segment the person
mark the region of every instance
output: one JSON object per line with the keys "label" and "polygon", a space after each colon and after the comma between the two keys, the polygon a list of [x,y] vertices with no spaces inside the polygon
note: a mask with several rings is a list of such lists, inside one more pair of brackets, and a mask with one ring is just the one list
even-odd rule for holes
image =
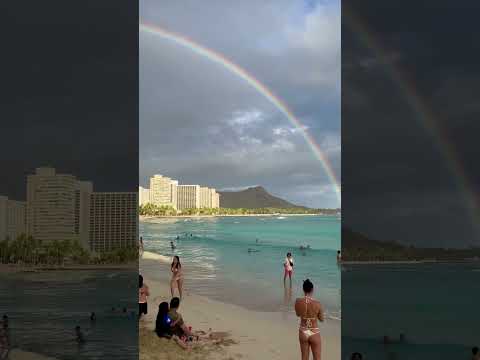
{"label": "person", "polygon": [[362,360],[362,354],[358,352],[354,352],[353,354],[352,352],[351,359],[352,360]]}
{"label": "person", "polygon": [[90,316],[90,320],[91,322],[95,322],[96,320],[96,316],[95,312],[92,312]]}
{"label": "person", "polygon": [[297,298],[295,304],[295,311],[297,316],[300,317],[299,338],[302,360],[308,360],[311,348],[314,360],[321,360],[321,340],[320,331],[318,327],[318,321],[324,321],[323,307],[320,303],[312,298],[314,287],[312,282],[308,279],[306,279],[303,284],[304,298]]}
{"label": "person", "polygon": [[139,249],[140,259],[143,256],[144,250],[143,238],[141,237],[140,236],[139,245]]}
{"label": "person", "polygon": [[289,252],[288,252],[285,259],[284,264],[284,284],[285,284],[287,276],[288,275],[290,282],[290,287],[292,284],[292,276],[294,264],[294,261],[291,253]]}
{"label": "person", "polygon": [[147,300],[149,295],[149,290],[148,286],[144,283],[142,275],[139,275],[139,319],[141,318],[143,314],[147,315],[148,311],[148,307]]}
{"label": "person", "polygon": [[169,304],[166,302],[162,302],[159,306],[156,320],[156,324],[155,331],[158,336],[161,337],[171,338],[173,334],[172,329],[172,320],[168,314],[169,312]]}
{"label": "person", "polygon": [[337,252],[337,263],[340,263],[341,261],[341,252],[339,249]]}
{"label": "person", "polygon": [[170,241],[170,245],[172,250],[174,250],[176,247],[173,242],[174,241]]}
{"label": "person", "polygon": [[180,304],[180,299],[177,297],[173,297],[170,302],[170,310],[168,311],[168,315],[172,322],[171,327],[172,325],[172,333],[180,338],[193,336],[191,331],[185,324],[182,315],[178,311]]}
{"label": "person", "polygon": [[180,262],[179,256],[174,256],[171,266],[172,277],[171,282],[171,296],[174,297],[174,288],[177,287],[179,294],[180,300],[182,297],[183,287],[183,283],[182,266]]}
{"label": "person", "polygon": [[472,348],[472,360],[480,360],[480,355],[479,348],[476,346]]}
{"label": "person", "polygon": [[8,316],[4,315],[2,319],[2,320],[0,328],[0,359],[3,360],[8,358],[9,350],[10,352],[10,342],[8,330]]}
{"label": "person", "polygon": [[82,344],[86,342],[83,332],[81,331],[81,327],[77,325],[75,328],[76,339],[77,343]]}

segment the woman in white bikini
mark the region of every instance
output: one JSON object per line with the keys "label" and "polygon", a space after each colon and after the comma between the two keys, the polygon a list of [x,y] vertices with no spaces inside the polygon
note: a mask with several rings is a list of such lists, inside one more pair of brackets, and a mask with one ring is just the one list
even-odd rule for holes
{"label": "woman in white bikini", "polygon": [[295,303],[295,311],[298,317],[300,317],[299,338],[302,360],[308,360],[311,348],[314,360],[321,360],[321,341],[320,330],[318,327],[318,321],[324,321],[324,317],[322,305],[317,301],[312,298],[313,290],[313,283],[308,279],[303,282],[303,288],[305,295],[303,298],[298,298]]}
{"label": "woman in white bikini", "polygon": [[182,299],[183,283],[182,264],[181,266],[180,260],[178,256],[174,256],[171,266],[172,277],[171,282],[171,293],[172,299],[174,296],[174,288],[177,287],[178,289],[180,299]]}

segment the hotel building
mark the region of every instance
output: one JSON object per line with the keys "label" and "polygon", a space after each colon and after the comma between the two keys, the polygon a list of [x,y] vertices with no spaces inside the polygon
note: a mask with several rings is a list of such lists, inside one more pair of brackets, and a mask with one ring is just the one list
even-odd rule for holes
{"label": "hotel building", "polygon": [[216,192],[216,190],[215,189],[211,189],[211,196],[212,208],[220,208],[220,194]]}
{"label": "hotel building", "polygon": [[155,175],[150,178],[150,202],[155,205],[160,206],[170,206],[176,209],[178,208],[177,203],[177,193],[178,181],[172,179],[161,175]]}
{"label": "hotel building", "polygon": [[199,207],[202,208],[212,208],[212,190],[215,190],[207,187],[200,187],[200,202]]}
{"label": "hotel building", "polygon": [[95,192],[91,194],[90,227],[89,243],[91,251],[100,252],[110,251],[117,248],[134,246],[137,244],[138,220],[138,194],[133,192]]}
{"label": "hotel building", "polygon": [[179,210],[200,208],[200,185],[178,185],[177,190],[177,202]]}
{"label": "hotel building", "polygon": [[139,204],[140,206],[145,205],[151,202],[150,199],[150,191],[148,188],[144,188],[140,186],[139,189]]}
{"label": "hotel building", "polygon": [[5,196],[0,196],[0,241],[4,241],[6,239],[14,240],[18,238],[21,234],[26,234],[26,203],[21,201],[12,200]]}
{"label": "hotel building", "polygon": [[65,174],[57,174],[54,168],[37,168],[35,174],[27,176],[27,235],[31,236],[40,241],[50,241],[77,240],[78,238],[75,228],[76,218],[76,203],[78,186],[78,182],[74,176]]}

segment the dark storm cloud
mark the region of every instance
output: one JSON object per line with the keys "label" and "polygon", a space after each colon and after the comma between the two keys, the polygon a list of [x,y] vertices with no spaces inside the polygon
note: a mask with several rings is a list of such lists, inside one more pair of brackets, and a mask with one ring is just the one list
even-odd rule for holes
{"label": "dark storm cloud", "polygon": [[[475,166],[478,105],[474,94],[478,94],[480,50],[472,38],[476,26],[474,16],[480,8],[477,2],[466,1],[460,8],[449,2],[436,2],[435,7],[427,7],[417,2],[395,4],[379,1],[349,1],[343,3],[342,44],[342,139],[343,219],[346,224],[377,238],[430,246],[459,246],[480,245],[478,217],[467,203],[473,198],[478,205],[480,170]],[[382,61],[377,51],[365,47],[365,35],[361,29],[367,27],[388,61]],[[466,174],[469,187],[465,188],[462,173]],[[395,68],[401,70],[401,74],[393,73]]]}
{"label": "dark storm cloud", "polygon": [[57,167],[59,171],[71,173],[85,180],[93,180],[96,190],[113,191],[135,190],[138,182],[138,53],[138,21],[136,4],[128,5],[126,1],[84,1],[75,4],[62,1],[37,2],[29,1],[2,2],[0,9],[3,16],[0,25],[3,35],[1,65],[2,72],[0,117],[2,121],[0,148],[1,185],[0,193],[16,198],[25,198],[26,174],[33,172],[35,167],[49,165]]}
{"label": "dark storm cloud", "polygon": [[[331,184],[321,164],[294,125],[260,93],[223,67],[193,52],[151,34],[140,33],[140,183],[146,185],[151,174],[160,173],[179,179],[181,183],[197,183],[210,185],[219,188],[240,188],[256,184],[265,186],[271,192],[297,203],[313,206],[335,207],[339,205]],[[213,1],[208,7],[200,6],[198,2],[167,2],[142,1],[140,7],[141,19],[186,36],[228,57],[247,70],[285,101],[319,144],[331,162],[336,174],[340,174],[340,115],[339,111],[340,67],[340,31],[339,4],[335,2],[312,6],[290,1],[225,3]]]}

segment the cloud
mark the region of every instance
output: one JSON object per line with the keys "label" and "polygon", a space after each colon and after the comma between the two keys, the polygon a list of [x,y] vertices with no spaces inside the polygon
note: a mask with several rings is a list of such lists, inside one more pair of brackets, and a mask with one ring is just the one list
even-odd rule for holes
{"label": "cloud", "polygon": [[[274,193],[288,192],[289,200],[299,203],[308,200],[296,190],[308,183],[314,187],[332,186],[321,164],[311,151],[299,128],[293,127],[284,114],[259,91],[221,65],[152,34],[140,33],[140,182],[145,184],[152,173],[164,173],[185,182],[206,184],[219,188],[241,188],[253,183],[263,185]],[[325,149],[336,172],[340,173],[340,154],[330,137],[337,137],[340,143],[340,83],[340,42],[330,35],[336,31],[340,35],[340,2],[312,6],[306,13],[303,3],[280,0],[273,2],[258,2],[250,1],[229,3],[214,1],[207,8],[194,1],[180,2],[143,0],[140,7],[141,18],[185,36],[221,54],[242,67],[284,101],[297,117],[302,119],[304,128]],[[317,192],[307,203],[318,206],[338,207],[338,199]],[[306,174],[301,180],[289,176],[298,173]]]}

